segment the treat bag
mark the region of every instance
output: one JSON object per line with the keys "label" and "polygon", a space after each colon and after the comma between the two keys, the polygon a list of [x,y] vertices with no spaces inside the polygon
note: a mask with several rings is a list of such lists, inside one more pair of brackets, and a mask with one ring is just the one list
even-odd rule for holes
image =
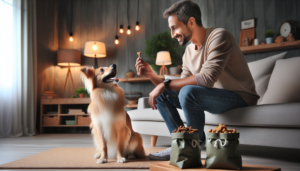
{"label": "treat bag", "polygon": [[238,149],[239,142],[238,137],[239,139],[239,133],[207,133],[206,135],[207,139],[206,146],[206,151],[207,155],[205,164],[207,169],[233,169],[238,170],[242,169],[242,161],[241,156]]}
{"label": "treat bag", "polygon": [[198,133],[183,133],[177,132],[179,133],[173,133],[171,134],[172,138],[171,151],[170,165],[173,165],[178,167],[182,169],[187,168],[198,167],[202,166],[201,159],[201,148],[198,141]]}

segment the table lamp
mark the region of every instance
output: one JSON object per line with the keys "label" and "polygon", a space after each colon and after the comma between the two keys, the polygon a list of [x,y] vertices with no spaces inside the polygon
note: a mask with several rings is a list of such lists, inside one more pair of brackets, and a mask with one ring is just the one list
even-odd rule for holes
{"label": "table lamp", "polygon": [[166,71],[167,76],[168,74],[168,73],[167,69],[165,65],[170,65],[172,64],[170,54],[168,51],[161,51],[157,53],[156,60],[156,65],[158,65],[163,66],[160,69],[160,75],[164,75]]}
{"label": "table lamp", "polygon": [[63,92],[63,96],[64,94],[66,85],[67,81],[67,80],[69,76],[70,75],[74,91],[75,91],[75,88],[71,73],[70,66],[80,66],[81,60],[81,52],[77,50],[65,49],[60,49],[62,50],[58,50],[57,57],[57,65],[60,66],[68,66],[68,70],[67,73],[64,87]]}
{"label": "table lamp", "polygon": [[104,43],[103,42],[95,41],[87,41],[85,44],[84,52],[84,56],[90,57],[94,57],[95,61],[94,62],[94,67],[95,69],[98,68],[97,58],[101,58],[106,57],[106,48]]}

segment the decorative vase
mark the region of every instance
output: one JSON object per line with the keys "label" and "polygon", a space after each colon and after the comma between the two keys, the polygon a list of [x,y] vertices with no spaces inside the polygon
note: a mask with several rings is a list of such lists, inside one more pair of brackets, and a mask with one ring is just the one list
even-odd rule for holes
{"label": "decorative vase", "polygon": [[170,75],[174,75],[178,74],[178,67],[170,67],[169,70],[170,71]]}
{"label": "decorative vase", "polygon": [[80,93],[79,96],[79,98],[84,98],[84,94],[82,93]]}
{"label": "decorative vase", "polygon": [[267,37],[266,40],[266,44],[271,44],[273,42],[273,38],[271,37]]}
{"label": "decorative vase", "polygon": [[124,95],[127,100],[127,104],[137,104],[138,102],[138,100],[141,96],[142,98],[142,93],[140,92],[124,92]]}
{"label": "decorative vase", "polygon": [[131,70],[130,69],[127,73],[126,71],[125,77],[128,78],[133,78],[135,76],[135,72]]}

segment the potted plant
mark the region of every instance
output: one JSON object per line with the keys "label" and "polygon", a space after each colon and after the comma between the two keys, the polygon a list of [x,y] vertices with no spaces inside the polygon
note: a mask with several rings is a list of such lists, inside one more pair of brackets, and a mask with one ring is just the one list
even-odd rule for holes
{"label": "potted plant", "polygon": [[80,98],[84,98],[85,95],[89,96],[87,95],[89,95],[87,91],[84,87],[80,87],[76,90],[75,91],[76,95],[72,97],[74,98],[79,97]]}
{"label": "potted plant", "polygon": [[171,32],[169,31],[165,31],[149,37],[151,38],[145,41],[146,47],[144,51],[145,51],[146,57],[148,57],[148,61],[147,61],[151,66],[153,70],[157,72],[159,68],[155,63],[156,59],[157,52],[162,51],[169,51],[171,57],[172,63],[169,67],[177,67],[177,66],[182,64],[182,57],[185,47],[179,45],[178,41],[175,39],[171,37]]}
{"label": "potted plant", "polygon": [[274,32],[274,31],[270,29],[265,32],[266,44],[271,44],[273,42]]}

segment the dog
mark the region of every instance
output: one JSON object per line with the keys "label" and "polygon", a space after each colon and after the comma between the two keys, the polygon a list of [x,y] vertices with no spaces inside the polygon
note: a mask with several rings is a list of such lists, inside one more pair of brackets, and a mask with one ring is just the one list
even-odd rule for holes
{"label": "dog", "polygon": [[88,107],[88,112],[91,117],[91,122],[90,126],[96,148],[96,152],[94,158],[98,159],[96,163],[107,163],[108,151],[112,151],[112,157],[117,159],[118,164],[126,162],[126,159],[144,158],[145,154],[142,137],[139,133],[133,131],[130,117],[124,109],[126,102],[125,104],[124,92],[117,84],[119,79],[115,77],[117,70],[117,66],[114,64],[108,67],[101,67],[96,69],[90,68],[85,68],[81,69],[82,74],[81,75],[82,80],[87,90],[90,94],[91,102]]}

